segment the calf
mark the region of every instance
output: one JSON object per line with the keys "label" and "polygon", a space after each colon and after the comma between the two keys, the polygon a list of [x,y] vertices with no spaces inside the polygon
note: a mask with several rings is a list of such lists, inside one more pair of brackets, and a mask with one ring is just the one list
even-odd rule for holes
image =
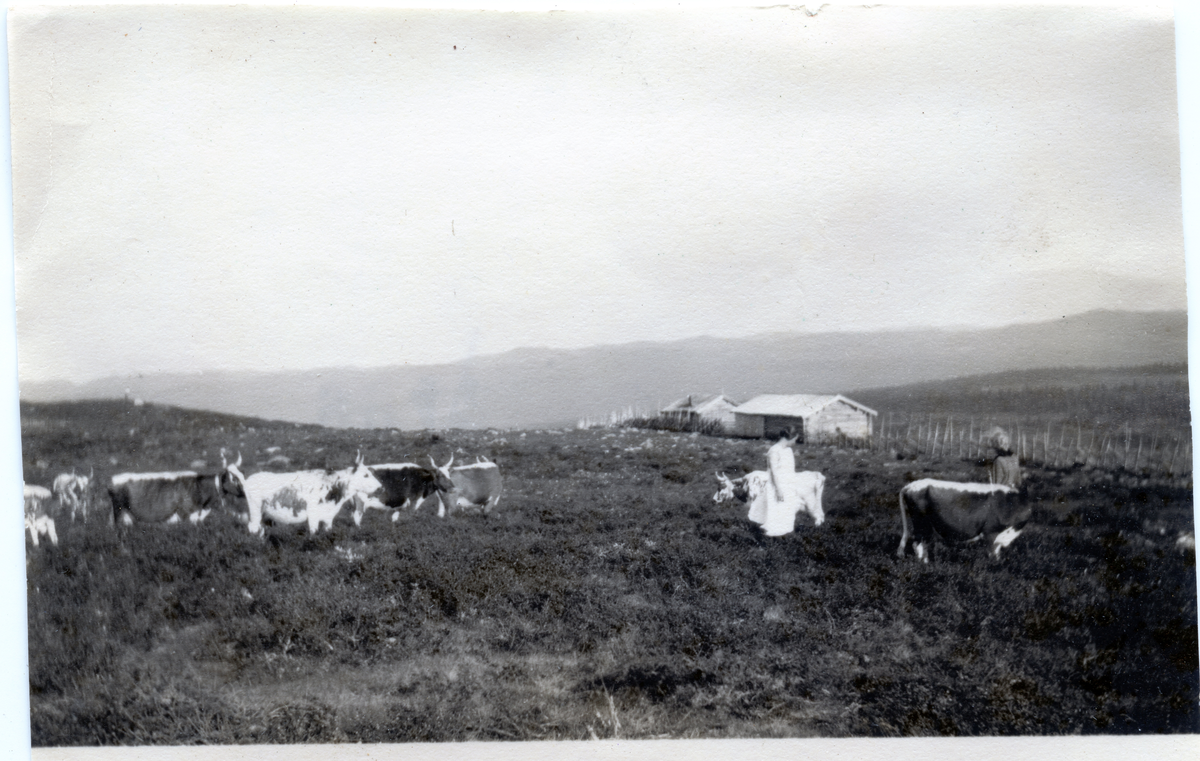
{"label": "calf", "polygon": [[86,521],[90,505],[90,495],[91,475],[87,476],[77,475],[73,472],[59,474],[53,481],[53,492],[64,511],[69,509],[71,521],[74,522],[78,513]]}
{"label": "calf", "polygon": [[927,543],[935,533],[947,541],[965,542],[992,536],[992,555],[998,559],[1000,550],[1012,543],[1030,519],[1032,512],[1025,493],[1001,484],[966,483],[924,479],[907,484],[899,493],[902,534],[897,556],[904,557],[909,538],[913,538],[915,555],[923,562],[928,563]]}
{"label": "calf", "polygon": [[58,542],[54,521],[47,513],[47,506],[52,497],[51,491],[42,486],[32,485],[24,485],[24,506],[25,528],[30,534],[32,542],[35,547],[39,546],[39,539],[42,534],[49,537],[53,545],[57,546]]}

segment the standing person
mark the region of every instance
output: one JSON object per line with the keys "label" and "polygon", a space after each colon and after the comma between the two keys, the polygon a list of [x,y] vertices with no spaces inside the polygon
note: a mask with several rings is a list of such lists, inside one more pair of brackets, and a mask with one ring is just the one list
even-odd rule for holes
{"label": "standing person", "polygon": [[798,440],[798,434],[794,434],[789,427],[780,432],[779,440],[767,451],[769,482],[767,492],[765,519],[762,524],[764,532],[767,536],[780,536],[790,533],[794,530],[795,516],[801,506],[795,492],[794,484],[795,476],[795,457],[792,447]]}
{"label": "standing person", "polygon": [[997,426],[988,433],[988,440],[994,452],[993,459],[987,466],[990,483],[1005,485],[1016,488],[1020,486],[1023,479],[1020,468],[1018,456],[1012,451],[1010,437],[1005,430]]}

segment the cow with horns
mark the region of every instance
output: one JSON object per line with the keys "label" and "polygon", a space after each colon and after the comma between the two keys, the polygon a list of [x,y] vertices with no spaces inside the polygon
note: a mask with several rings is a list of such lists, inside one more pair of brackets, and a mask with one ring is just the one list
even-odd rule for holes
{"label": "cow with horns", "polygon": [[265,516],[276,522],[291,525],[307,523],[311,535],[317,533],[322,526],[332,528],[333,520],[345,505],[352,504],[354,521],[358,525],[367,506],[383,509],[383,505],[376,496],[382,489],[382,483],[364,463],[360,452],[353,466],[339,471],[312,470],[287,473],[260,472],[245,478],[242,483],[249,510],[248,531],[261,536],[264,532],[262,521]]}
{"label": "cow with horns", "polygon": [[227,465],[217,474],[201,474],[191,470],[170,472],[122,473],[113,476],[108,491],[113,507],[112,520],[129,525],[135,522],[144,523],[176,523],[185,519],[195,524],[202,522],[213,510],[226,506],[226,497],[235,498],[243,493],[239,468],[242,461],[240,453],[237,462]]}
{"label": "cow with horns", "polygon": [[820,526],[824,522],[823,493],[826,478],[823,474],[813,471],[796,472],[793,478],[787,480],[785,498],[777,503],[776,515],[769,515],[768,491],[773,488],[768,471],[754,471],[736,479],[731,479],[722,473],[715,474],[721,487],[712,498],[718,503],[736,499],[744,504],[749,504],[748,519],[761,527],[767,536],[778,536],[790,533],[794,530],[796,516],[801,512],[811,517],[815,526]]}
{"label": "cow with horns", "polygon": [[[413,463],[374,464],[367,467],[383,485],[377,495],[380,507],[394,509],[392,520],[397,520],[399,516],[398,509],[418,509],[422,503],[432,496],[438,496],[440,510],[444,511],[443,498],[455,489],[454,483],[436,467],[430,468]],[[377,507],[372,503],[369,507]]]}
{"label": "cow with horns", "polygon": [[437,466],[435,461],[430,457],[431,465],[453,483],[453,494],[443,496],[443,504],[439,509],[439,517],[444,517],[448,501],[450,510],[457,507],[474,508],[481,508],[486,515],[498,504],[502,490],[502,481],[497,464],[484,457],[478,457],[475,463],[453,467],[454,454],[444,466]]}

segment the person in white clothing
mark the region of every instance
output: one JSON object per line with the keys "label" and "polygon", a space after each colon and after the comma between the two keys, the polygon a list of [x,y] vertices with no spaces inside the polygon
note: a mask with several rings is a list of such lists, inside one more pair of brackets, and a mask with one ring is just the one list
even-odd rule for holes
{"label": "person in white clothing", "polygon": [[795,516],[802,506],[796,495],[795,484],[795,457],[792,447],[798,440],[798,434],[793,434],[790,429],[784,429],[781,433],[778,441],[770,447],[767,453],[769,481],[766,503],[766,514],[761,526],[766,536],[780,536],[793,532],[795,523]]}

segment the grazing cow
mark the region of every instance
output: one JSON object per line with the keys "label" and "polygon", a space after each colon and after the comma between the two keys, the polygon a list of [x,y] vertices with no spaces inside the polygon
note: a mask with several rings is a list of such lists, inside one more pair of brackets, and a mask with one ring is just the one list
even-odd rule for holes
{"label": "grazing cow", "polygon": [[192,470],[176,472],[124,473],[112,476],[112,485],[108,490],[113,506],[113,521],[130,525],[134,522],[147,523],[176,523],[184,518],[198,525],[215,509],[223,505],[222,475],[201,475]]}
{"label": "grazing cow", "polygon": [[53,545],[57,546],[58,542],[54,521],[47,513],[46,508],[52,497],[51,491],[42,486],[32,485],[24,485],[24,503],[25,529],[29,531],[32,542],[35,547],[39,546],[39,539],[42,534],[49,537]]}
{"label": "grazing cow", "polygon": [[90,476],[77,475],[73,472],[59,474],[53,481],[53,492],[64,510],[70,509],[71,522],[75,521],[77,513],[82,515],[83,520],[86,521],[90,505],[90,487],[91,479],[94,474],[94,468]]}
{"label": "grazing cow", "polygon": [[902,527],[902,537],[897,553],[898,558],[904,556],[909,539],[913,537],[915,554],[923,562],[928,562],[926,543],[936,533],[947,541],[974,541],[988,535],[993,537],[991,553],[998,559],[1001,550],[1015,540],[1032,515],[1032,510],[1024,492],[999,484],[967,483],[924,479],[907,484],[899,493]]}
{"label": "grazing cow", "polygon": [[791,493],[784,495],[788,521],[781,522],[781,526],[767,526],[768,512],[768,490],[773,488],[768,471],[754,471],[738,479],[730,479],[722,473],[716,473],[721,487],[712,499],[718,503],[734,499],[750,505],[747,518],[765,529],[771,529],[778,533],[767,532],[772,536],[782,535],[793,531],[796,513],[804,512],[811,516],[816,527],[824,523],[823,496],[825,477],[821,473],[813,471],[796,472],[793,479],[788,479]]}
{"label": "grazing cow", "polygon": [[[440,507],[444,510],[441,495],[454,491],[455,485],[446,475],[436,468],[429,468],[412,463],[368,465],[368,468],[382,484],[382,491],[377,495],[381,508],[410,508],[415,511],[429,496],[438,495]],[[398,512],[393,514],[393,521],[398,517]]]}
{"label": "grazing cow", "polygon": [[453,483],[453,495],[442,495],[443,505],[439,507],[439,518],[445,515],[447,501],[451,509],[455,507],[481,507],[486,515],[498,504],[502,490],[502,483],[497,463],[478,456],[476,463],[451,468],[454,459],[453,454],[445,466],[438,467],[430,456],[431,464]]}
{"label": "grazing cow", "polygon": [[228,464],[218,473],[201,474],[191,470],[171,472],[137,473],[121,473],[113,476],[108,491],[113,507],[112,520],[127,525],[134,523],[176,523],[184,519],[196,524],[203,522],[213,510],[226,505],[226,496],[236,497],[241,495],[241,475],[238,469],[242,460],[240,452],[237,463]]}
{"label": "grazing cow", "polygon": [[248,531],[261,536],[264,532],[262,521],[264,516],[280,523],[294,525],[307,522],[310,533],[315,534],[323,524],[330,529],[334,519],[346,503],[353,503],[355,524],[361,523],[362,514],[368,506],[381,508],[382,504],[375,495],[382,490],[382,482],[364,465],[360,453],[352,467],[340,471],[330,472],[318,470],[287,473],[259,472],[244,479],[243,486],[249,510]]}

